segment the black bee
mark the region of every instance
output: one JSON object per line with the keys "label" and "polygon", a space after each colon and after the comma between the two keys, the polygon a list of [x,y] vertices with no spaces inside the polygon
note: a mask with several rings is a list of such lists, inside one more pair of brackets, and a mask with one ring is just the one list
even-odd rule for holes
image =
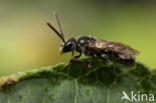
{"label": "black bee", "polygon": [[[135,64],[135,58],[134,56],[139,54],[139,52],[133,49],[129,46],[122,44],[123,43],[114,42],[106,40],[102,40],[94,37],[88,36],[82,36],[77,39],[73,38],[71,38],[67,40],[64,39],[64,35],[62,31],[58,17],[56,13],[54,13],[54,15],[56,19],[57,24],[60,32],[59,32],[49,23],[46,24],[60,37],[63,42],[60,49],[61,54],[64,53],[68,52],[72,52],[72,58],[71,60],[77,59],[83,54],[87,56],[97,56],[99,57],[108,63],[114,64],[112,62],[112,60],[114,60],[124,65],[130,66],[134,66]],[[74,51],[76,51],[80,53],[79,55],[75,56],[74,55]],[[111,59],[107,59],[105,58],[106,56],[110,58]],[[106,55],[105,57],[102,55]]]}

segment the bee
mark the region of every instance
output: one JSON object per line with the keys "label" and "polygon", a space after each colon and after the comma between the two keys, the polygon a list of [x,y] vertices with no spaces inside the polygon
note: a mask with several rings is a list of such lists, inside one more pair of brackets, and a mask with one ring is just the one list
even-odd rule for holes
{"label": "bee", "polygon": [[[107,63],[113,64],[112,60],[113,61],[115,61],[121,64],[128,66],[134,66],[135,64],[135,55],[138,55],[139,53],[140,52],[136,50],[127,45],[117,42],[111,42],[113,41],[99,39],[95,37],[87,36],[82,36],[77,39],[73,38],[73,37],[67,40],[65,40],[63,32],[60,24],[59,19],[56,13],[57,12],[54,12],[54,16],[56,20],[59,29],[59,33],[48,21],[47,24],[60,38],[63,42],[62,46],[61,44],[60,52],[61,54],[69,52],[72,52],[72,57],[70,61],[78,59],[83,53],[86,56],[91,57],[96,56],[100,58],[106,62]],[[75,51],[79,53],[79,55],[75,56],[74,57],[74,53]],[[106,56],[103,56],[104,55]]]}

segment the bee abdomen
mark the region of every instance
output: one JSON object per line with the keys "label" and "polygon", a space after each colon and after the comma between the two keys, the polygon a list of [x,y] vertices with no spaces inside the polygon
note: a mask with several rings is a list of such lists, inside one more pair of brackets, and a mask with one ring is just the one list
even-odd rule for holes
{"label": "bee abdomen", "polygon": [[120,59],[117,61],[124,65],[130,66],[134,66],[135,64],[135,59],[133,58],[129,58],[131,59]]}
{"label": "bee abdomen", "polygon": [[134,66],[135,64],[135,57],[134,59],[133,55],[127,54],[119,54],[112,52],[106,52],[105,54],[116,61],[124,65],[130,66]]}

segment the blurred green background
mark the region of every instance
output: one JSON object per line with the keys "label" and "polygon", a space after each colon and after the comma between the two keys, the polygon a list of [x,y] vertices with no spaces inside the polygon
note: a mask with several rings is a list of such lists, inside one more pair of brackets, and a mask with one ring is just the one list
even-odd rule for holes
{"label": "blurred green background", "polygon": [[58,50],[61,44],[61,40],[54,33],[54,32],[47,27],[46,22],[49,21],[56,27],[56,23],[53,17],[53,11],[55,10],[59,15],[62,27],[66,38],[79,36],[84,35],[91,35],[103,39],[121,42],[130,45],[142,53],[138,56],[137,55],[137,60],[143,62],[148,66],[152,68],[156,66],[156,45],[156,7],[155,2],[150,1],[134,0],[115,0],[113,1],[91,0],[35,0],[0,0],[0,75],[4,75],[12,73],[19,71],[24,71],[29,69],[38,68],[43,66],[47,66],[56,64],[63,61],[69,61],[71,54],[69,53],[60,56]]}

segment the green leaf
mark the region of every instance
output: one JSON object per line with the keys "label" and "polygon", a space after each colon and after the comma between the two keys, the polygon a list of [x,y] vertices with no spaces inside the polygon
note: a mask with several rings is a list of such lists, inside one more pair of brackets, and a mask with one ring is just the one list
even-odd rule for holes
{"label": "green leaf", "polygon": [[[0,103],[149,103],[149,99],[153,98],[149,94],[156,95],[156,69],[151,71],[141,63],[136,63],[136,67],[128,67],[115,63],[113,68],[109,65],[104,63],[101,59],[95,58],[88,58],[90,59],[85,59],[77,61],[73,61],[72,64],[66,65],[62,63],[52,67],[45,67],[38,69],[32,70],[25,72],[18,72],[9,76],[3,77],[0,78]],[[146,102],[146,97],[143,98],[143,101],[138,101],[138,97],[143,94],[147,94],[148,97]],[[123,92],[127,94],[131,101],[124,99],[122,102],[121,99],[123,96]],[[131,95],[132,91],[136,95],[137,101],[131,99]]]}

